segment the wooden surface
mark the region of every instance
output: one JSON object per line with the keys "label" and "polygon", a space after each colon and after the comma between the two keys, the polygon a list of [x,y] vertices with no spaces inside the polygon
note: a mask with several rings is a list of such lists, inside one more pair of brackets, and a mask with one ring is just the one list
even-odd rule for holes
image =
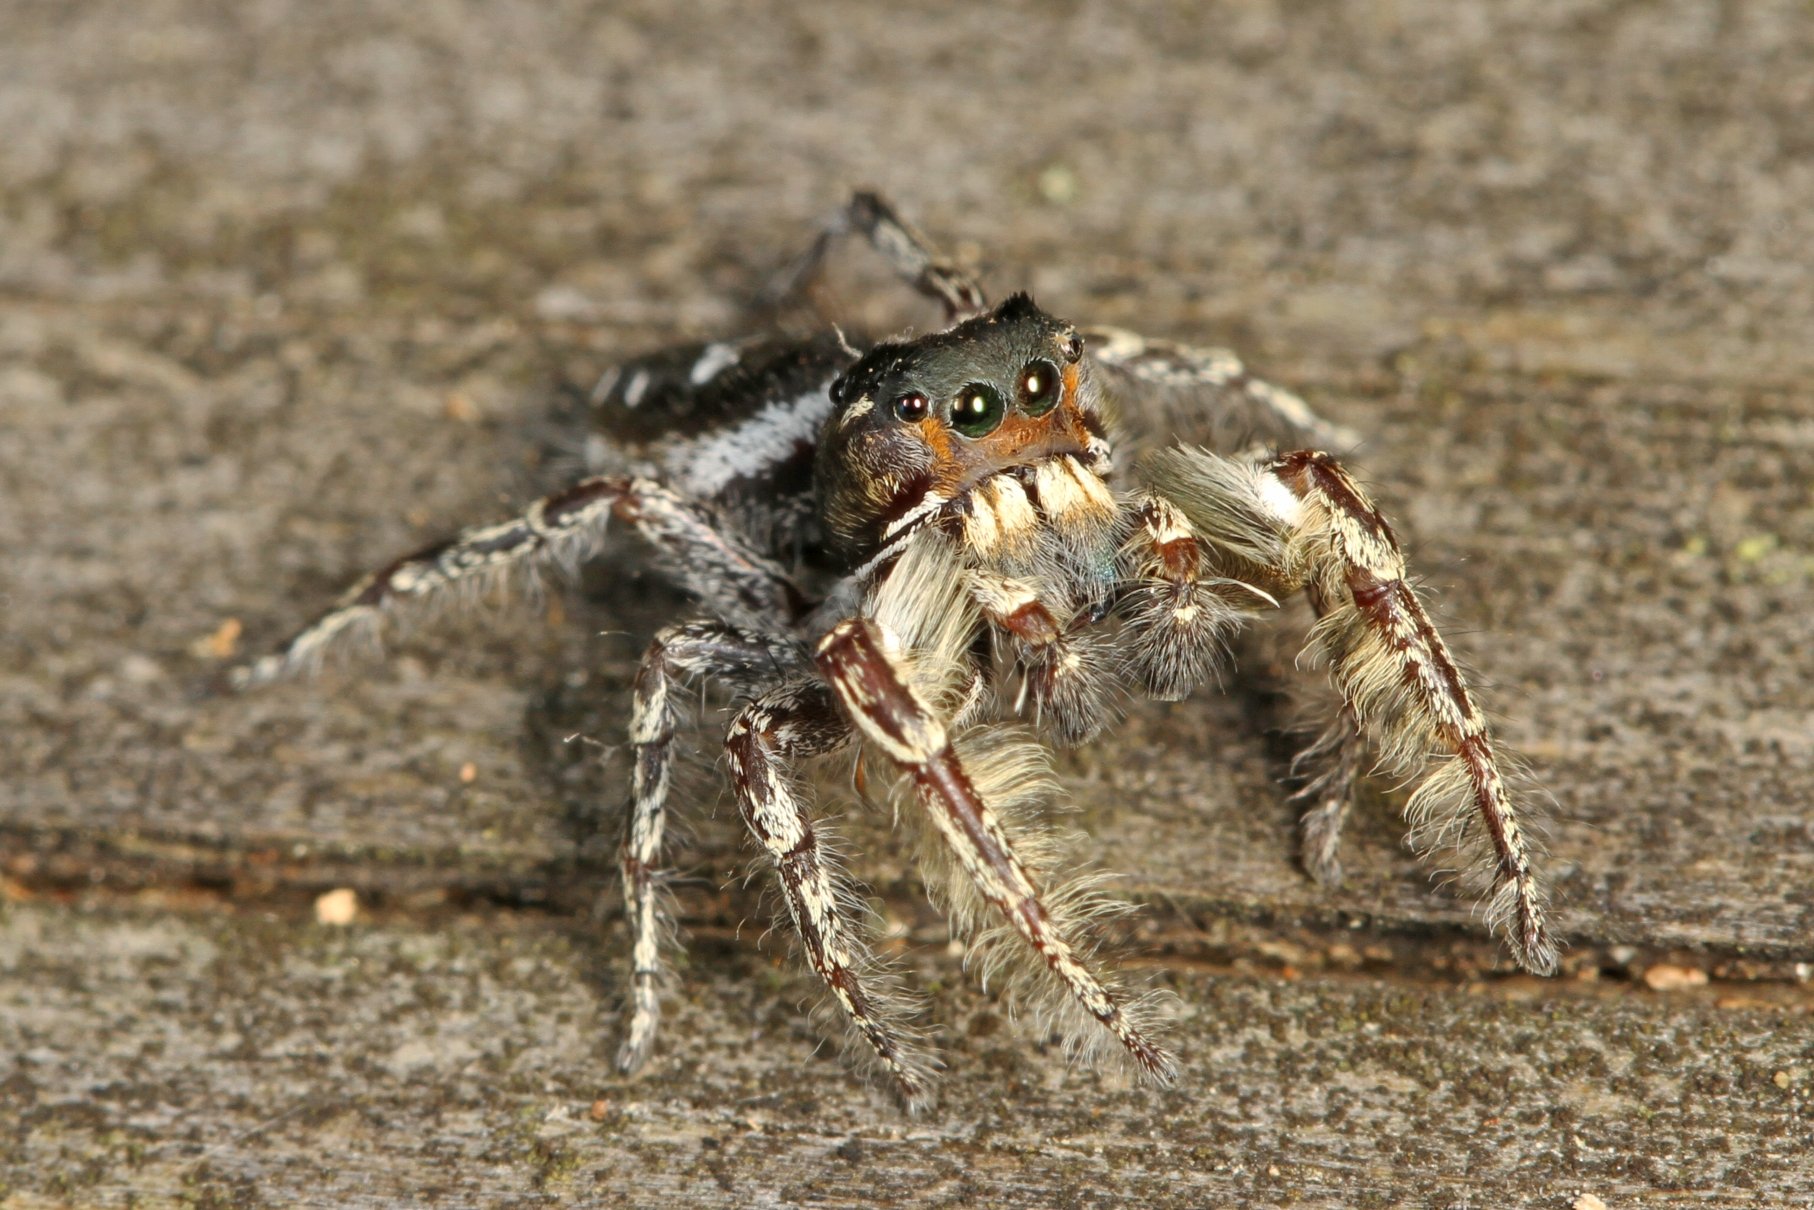
{"label": "wooden surface", "polygon": [[[1804,6],[1243,5],[799,10],[418,6],[32,5],[0,10],[0,926],[0,1207],[70,1204],[1377,1205],[1781,1205],[1814,1201],[1814,999],[1813,350],[1814,18]],[[1559,981],[1509,976],[1469,906],[1444,894],[1402,849],[1389,786],[1352,823],[1342,890],[1318,889],[1296,870],[1274,703],[1246,678],[1183,705],[1132,704],[1123,729],[1060,762],[1083,826],[1144,911],[1129,948],[1177,996],[1184,1079],[1160,1096],[1077,1072],[964,978],[884,821],[858,813],[841,825],[942,1026],[949,1071],[939,1108],[908,1120],[814,1049],[799,979],[775,937],[702,743],[684,908],[694,941],[657,1062],[635,1082],[611,1075],[621,947],[609,863],[626,770],[618,753],[629,674],[646,633],[678,604],[623,566],[543,603],[441,620],[374,660],[241,699],[210,692],[233,619],[241,653],[274,643],[367,566],[560,480],[559,384],[666,341],[734,330],[749,296],[856,183],[882,186],[938,237],[1059,313],[1237,349],[1369,439],[1354,458],[1399,525],[1513,744],[1554,798],[1550,868],[1570,949]],[[354,887],[365,909],[346,929],[315,924],[317,893]],[[827,302],[873,324],[916,313],[843,286]],[[1682,970],[1711,983],[1656,991]]]}

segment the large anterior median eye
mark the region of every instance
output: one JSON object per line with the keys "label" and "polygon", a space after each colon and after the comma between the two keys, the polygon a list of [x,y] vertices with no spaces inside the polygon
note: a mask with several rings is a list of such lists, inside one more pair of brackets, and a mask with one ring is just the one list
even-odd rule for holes
{"label": "large anterior median eye", "polygon": [[1020,408],[1029,415],[1038,416],[1049,412],[1060,398],[1060,376],[1056,367],[1048,361],[1042,359],[1030,363],[1022,369],[1018,382],[1017,392]]}
{"label": "large anterior median eye", "polygon": [[986,383],[973,383],[960,390],[952,405],[951,423],[954,430],[964,437],[980,438],[994,431],[1004,419],[1006,408],[999,390]]}

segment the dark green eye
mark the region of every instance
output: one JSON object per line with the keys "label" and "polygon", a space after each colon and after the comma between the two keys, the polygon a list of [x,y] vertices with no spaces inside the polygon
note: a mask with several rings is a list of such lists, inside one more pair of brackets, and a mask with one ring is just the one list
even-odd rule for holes
{"label": "dark green eye", "polygon": [[1048,361],[1038,360],[1028,364],[1021,372],[1017,389],[1019,404],[1024,412],[1032,416],[1042,415],[1051,410],[1060,397],[1060,376],[1057,368]]}
{"label": "dark green eye", "polygon": [[980,438],[994,431],[1004,419],[1006,408],[1001,395],[993,386],[985,383],[974,383],[962,389],[952,404],[951,423],[954,430],[964,437]]}

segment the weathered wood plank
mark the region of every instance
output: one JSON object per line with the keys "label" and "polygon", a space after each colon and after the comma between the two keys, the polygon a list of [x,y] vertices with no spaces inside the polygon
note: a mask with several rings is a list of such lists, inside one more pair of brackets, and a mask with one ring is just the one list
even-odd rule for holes
{"label": "weathered wood plank", "polygon": [[[1805,996],[1774,1005],[1733,991],[1661,996],[1626,986],[1581,987],[1177,974],[1181,1085],[1162,1095],[1063,1067],[969,988],[948,986],[935,1003],[950,1063],[939,1107],[917,1120],[900,1116],[822,1053],[791,1004],[800,987],[740,946],[699,946],[654,1070],[631,1084],[604,1077],[615,1019],[589,935],[535,915],[320,927],[302,916],[156,908],[11,907],[0,931],[0,1110],[9,1124],[0,1147],[0,1204],[160,1205],[595,1204],[630,1206],[1201,1206],[1246,1202],[1323,1207],[1506,1205],[1567,1206],[1583,1191],[1619,1206],[1787,1205],[1814,1194],[1807,1154],[1814,1027]],[[922,977],[954,973],[956,959],[921,950],[912,963]]]}
{"label": "weathered wood plank", "polygon": [[[219,665],[207,642],[232,617],[253,646],[276,639],[370,563],[527,496],[552,475],[551,384],[655,344],[733,326],[744,298],[854,182],[875,184],[1060,312],[1226,344],[1371,439],[1357,455],[1557,807],[1551,858],[1574,970],[1644,966],[1669,950],[1725,976],[1794,979],[1814,957],[1814,612],[1814,344],[1814,194],[1802,165],[1814,20],[1795,4],[1566,10],[1547,5],[1025,8],[828,4],[754,23],[736,6],[374,10],[354,3],[47,6],[0,4],[0,891],[32,901],[0,919],[5,1195],[18,1204],[159,1198],[608,1202],[617,1186],[733,1204],[855,1204],[910,1172],[931,1201],[1366,1204],[1566,1203],[1577,1189],[1707,1204],[1806,1198],[1806,984],[1729,985],[1689,1002],[1554,984],[1455,982],[1493,955],[1471,917],[1400,850],[1388,795],[1354,822],[1344,890],[1319,890],[1296,872],[1269,701],[1250,692],[1131,710],[1127,727],[1062,765],[1104,863],[1150,904],[1144,940],[1179,982],[1190,1072],[1161,1099],[1057,1074],[965,990],[939,992],[957,1038],[948,1111],[905,1124],[820,1058],[767,964],[723,936],[760,915],[731,818],[702,818],[687,909],[704,937],[661,1071],[635,1086],[607,1082],[615,944],[587,924],[624,779],[593,744],[615,745],[639,638],[673,605],[619,570],[562,599],[565,624],[528,609],[428,627],[391,662],[238,700],[196,692]],[[847,823],[888,913],[935,937],[881,823]],[[311,889],[345,883],[380,896],[388,915],[367,931],[326,935],[295,923]],[[165,897],[173,914],[74,898],[91,881]],[[885,327],[908,313],[842,286],[839,313]],[[954,961],[920,954],[919,975],[954,983]],[[215,892],[259,908],[215,917]],[[546,916],[496,908],[548,899]]]}

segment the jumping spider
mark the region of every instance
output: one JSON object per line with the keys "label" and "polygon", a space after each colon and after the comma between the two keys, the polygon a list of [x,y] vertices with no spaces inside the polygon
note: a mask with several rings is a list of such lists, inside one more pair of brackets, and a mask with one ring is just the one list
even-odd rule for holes
{"label": "jumping spider", "polygon": [[[870,194],[858,194],[795,267],[794,288],[813,275],[835,237],[856,232],[948,315],[943,330],[853,349],[842,335],[713,343],[643,358],[608,373],[592,394],[591,476],[534,503],[517,519],[465,531],[376,571],[277,652],[237,672],[244,685],[296,669],[399,604],[504,573],[575,564],[600,552],[610,520],[636,531],[700,603],[700,616],[657,632],[635,677],[629,735],[635,760],[620,871],[633,943],[627,1031],[617,1062],[626,1073],[644,1064],[655,1039],[664,966],[663,839],[685,685],[704,676],[731,688],[742,700],[725,737],[725,760],[742,818],[771,861],[801,945],[865,1056],[886,1072],[910,1106],[926,1102],[935,1066],[894,977],[867,947],[862,918],[813,820],[794,766],[854,743],[898,773],[903,814],[924,820],[922,862],[933,897],[1080,1049],[1113,1039],[1155,1083],[1170,1081],[1175,1061],[1155,1040],[1146,1001],[1097,971],[1090,919],[1109,903],[1063,869],[1026,808],[1049,787],[1043,748],[1003,715],[1025,714],[1049,741],[1077,745],[1103,727],[1116,689],[1182,699],[1207,678],[1230,634],[1288,594],[1303,591],[1320,620],[1311,635],[1344,704],[1310,754],[1324,771],[1305,788],[1304,856],[1311,873],[1333,880],[1341,821],[1368,741],[1383,768],[1418,783],[1405,808],[1415,846],[1468,854],[1494,926],[1527,970],[1555,969],[1542,888],[1485,721],[1413,588],[1394,531],[1334,457],[1306,446],[1344,443],[1294,395],[1253,378],[1232,355],[1069,325],[1018,294],[990,308],[979,285]],[[1231,427],[1286,443],[1284,453],[1213,441]]]}

